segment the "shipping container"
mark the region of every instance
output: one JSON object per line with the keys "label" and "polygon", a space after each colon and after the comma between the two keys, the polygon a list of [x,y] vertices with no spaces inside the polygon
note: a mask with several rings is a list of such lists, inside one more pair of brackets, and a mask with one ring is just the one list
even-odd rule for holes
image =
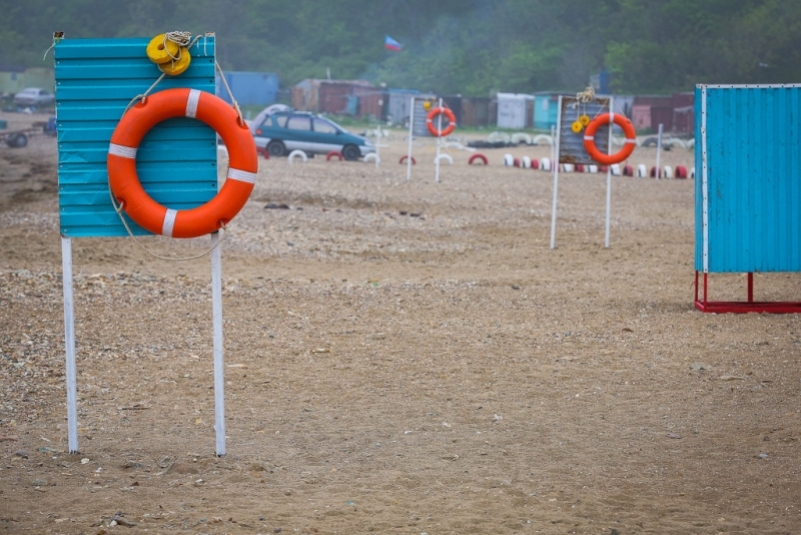
{"label": "shipping container", "polygon": [[[277,75],[273,73],[234,71],[225,72],[225,79],[239,105],[246,106],[256,105],[261,106],[266,106],[275,102],[279,83]],[[227,102],[231,102],[230,95],[217,74],[216,94]]]}

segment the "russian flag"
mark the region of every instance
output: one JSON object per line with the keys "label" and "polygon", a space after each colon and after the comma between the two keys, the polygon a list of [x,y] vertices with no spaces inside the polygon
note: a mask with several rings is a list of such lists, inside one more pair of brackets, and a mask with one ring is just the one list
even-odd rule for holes
{"label": "russian flag", "polygon": [[401,44],[396,41],[390,37],[391,36],[386,35],[385,40],[385,48],[389,50],[396,51],[400,51],[402,47],[401,48]]}

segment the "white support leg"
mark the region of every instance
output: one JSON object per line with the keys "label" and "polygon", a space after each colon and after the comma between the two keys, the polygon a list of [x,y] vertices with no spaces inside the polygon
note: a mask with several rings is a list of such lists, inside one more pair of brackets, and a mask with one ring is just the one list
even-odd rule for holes
{"label": "white support leg", "polygon": [[658,127],[657,145],[656,158],[655,177],[658,181],[661,177],[661,173],[660,164],[662,147],[663,129],[663,125],[661,122]]}
{"label": "white support leg", "polygon": [[[611,193],[612,179],[611,166],[608,166],[607,177],[606,208],[605,235],[605,248],[609,248],[610,242],[611,207]],[[608,154],[611,155],[612,151],[612,133],[614,124],[613,120],[610,120],[608,136]],[[611,117],[614,117],[614,101],[613,97],[610,97],[610,107]]]}
{"label": "white support leg", "polygon": [[553,198],[552,209],[552,218],[550,242],[550,248],[555,249],[555,238],[557,215],[558,193],[559,162],[560,152],[559,148],[560,140],[561,121],[562,109],[562,97],[560,94],[558,101],[558,114],[557,119],[556,134],[554,142],[554,159],[552,164],[554,172]]}
{"label": "white support leg", "polygon": [[64,302],[64,314],[66,357],[66,378],[68,425],[68,449],[70,453],[78,453],[77,396],[76,365],[75,360],[74,304],[73,295],[72,251],[70,238],[62,237],[62,271]]}
{"label": "white support leg", "polygon": [[412,159],[413,137],[414,111],[415,113],[414,107],[415,99],[413,96],[410,103],[409,122],[408,144],[407,155],[407,180],[411,180]]}
{"label": "white support leg", "polygon": [[[440,160],[441,136],[437,136],[436,154],[435,163],[435,182],[438,183],[440,182],[439,176],[440,168]],[[438,124],[437,128],[440,133],[442,130],[442,113],[438,113]],[[438,107],[441,108],[442,106],[442,99],[440,98],[438,102]]]}
{"label": "white support leg", "polygon": [[225,456],[225,426],[223,340],[222,295],[221,258],[221,248],[219,244],[220,237],[218,232],[210,234],[213,249],[211,253],[212,271],[212,301],[213,323],[213,352],[214,374],[215,416],[216,450],[216,456]]}

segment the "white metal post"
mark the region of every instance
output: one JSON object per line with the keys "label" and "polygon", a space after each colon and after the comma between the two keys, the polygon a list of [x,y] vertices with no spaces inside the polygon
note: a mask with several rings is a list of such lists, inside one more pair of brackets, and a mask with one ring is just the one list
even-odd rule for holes
{"label": "white metal post", "polygon": [[413,96],[410,103],[409,124],[408,146],[407,153],[407,180],[411,180],[412,158],[413,130],[414,118],[414,107],[415,99]]}
{"label": "white metal post", "polygon": [[376,145],[375,143],[376,151],[376,159],[375,166],[377,170],[379,168],[380,156],[380,148],[381,128],[380,123],[377,127],[376,132]]}
{"label": "white metal post", "polygon": [[72,256],[71,239],[62,235],[62,276],[64,300],[64,314],[66,357],[66,379],[68,426],[68,452],[73,453],[78,452],[77,398],[77,388],[75,354],[74,310],[73,289]]}
{"label": "white metal post", "polygon": [[703,273],[708,273],[709,269],[709,195],[708,175],[707,130],[707,86],[701,86],[701,117],[702,167],[701,171],[702,189],[702,233],[703,237],[702,252]]}
{"label": "white metal post", "polygon": [[219,244],[220,237],[218,232],[211,233],[211,244],[213,248],[211,253],[212,275],[212,301],[213,323],[213,353],[214,375],[215,413],[216,453],[219,456],[225,455],[225,421],[224,396],[223,333],[221,263],[221,248]]}
{"label": "white metal post", "polygon": [[663,125],[661,122],[658,127],[657,149],[656,158],[656,169],[655,178],[660,180],[661,176],[660,163],[660,159],[662,147]]}
{"label": "white metal post", "polygon": [[555,162],[555,151],[556,127],[555,125],[551,125],[551,155],[550,153],[552,163]]}
{"label": "white metal post", "polygon": [[[439,184],[440,159],[441,135],[438,135],[437,138],[436,150],[435,165],[435,182]],[[438,113],[438,124],[437,128],[440,133],[442,132],[442,117],[443,113]],[[438,107],[442,109],[442,100],[441,97],[438,101]]]}
{"label": "white metal post", "polygon": [[556,130],[556,134],[554,142],[554,159],[552,163],[554,171],[553,200],[552,209],[552,218],[550,244],[551,249],[555,249],[555,237],[557,213],[558,193],[559,161],[559,151],[560,135],[562,115],[562,95],[560,95],[558,101],[557,121]]}
{"label": "white metal post", "polygon": [[[607,181],[606,204],[605,238],[605,248],[609,248],[610,238],[611,208],[611,191],[612,181],[611,164],[607,170]],[[612,134],[614,123],[614,98],[610,97],[609,105],[610,107],[610,114],[608,138],[608,155],[612,155]]]}

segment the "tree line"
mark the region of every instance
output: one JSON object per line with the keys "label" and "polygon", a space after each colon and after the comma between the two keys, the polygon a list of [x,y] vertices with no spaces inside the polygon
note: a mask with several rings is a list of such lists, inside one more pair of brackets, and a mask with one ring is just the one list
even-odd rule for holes
{"label": "tree line", "polygon": [[[495,92],[577,91],[586,87],[590,75],[604,69],[611,73],[612,89],[617,93],[660,94],[691,90],[696,83],[790,83],[801,79],[801,0],[563,0],[298,0],[291,2],[272,0],[195,0],[186,3],[167,0],[65,0],[57,3],[50,0],[0,0],[0,68],[52,65],[52,54],[44,63],[41,56],[51,43],[52,31],[63,30],[67,38],[149,36],[171,30],[214,31],[218,39],[218,59],[223,69],[276,72],[285,89],[305,78],[318,78],[363,79],[393,87],[469,96],[488,96]],[[384,35],[390,35],[404,46],[400,52],[384,50]]]}

